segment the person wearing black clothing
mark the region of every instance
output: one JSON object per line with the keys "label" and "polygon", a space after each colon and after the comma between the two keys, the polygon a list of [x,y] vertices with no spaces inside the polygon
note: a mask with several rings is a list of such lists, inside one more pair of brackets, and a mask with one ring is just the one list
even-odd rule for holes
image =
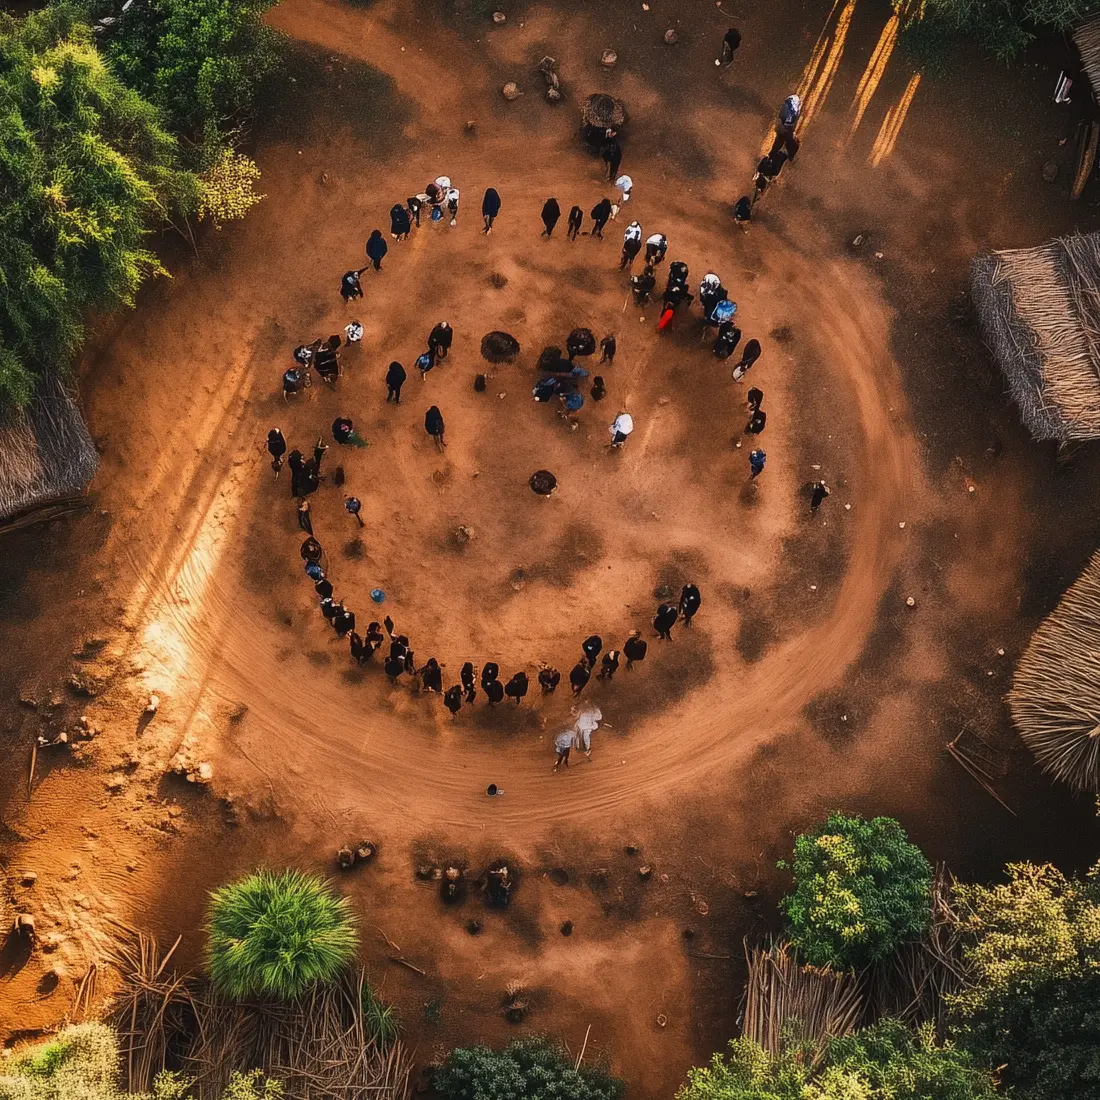
{"label": "person wearing black clothing", "polygon": [[499,668],[496,663],[490,662],[483,666],[481,674],[481,683],[482,689],[487,691],[489,683],[498,679],[499,673]]}
{"label": "person wearing black clothing", "polygon": [[655,265],[663,262],[667,251],[667,239],[664,234],[656,233],[647,238],[645,244],[645,263]]}
{"label": "person wearing black clothing", "polygon": [[549,198],[545,203],[542,209],[541,215],[541,219],[544,225],[544,230],[542,235],[550,237],[561,215],[560,206],[555,198]]}
{"label": "person wearing black clothing", "polygon": [[736,348],[741,338],[741,330],[730,321],[720,323],[718,333],[713,346],[713,354],[720,360],[728,359]]}
{"label": "person wearing black clothing", "polygon": [[785,149],[775,149],[774,146],[769,157],[771,164],[771,178],[773,181],[779,176],[783,166],[791,158]]}
{"label": "person wearing black clothing", "polygon": [[442,694],[442,672],[437,660],[430,657],[421,670],[421,681],[423,690]]}
{"label": "person wearing black clothing", "polygon": [[300,529],[312,536],[313,532],[311,518],[311,507],[308,500],[303,497],[299,501],[297,508],[297,520]]}
{"label": "person wearing black clothing", "polygon": [[419,197],[413,196],[406,199],[406,207],[417,228],[421,227],[420,216],[423,203]]}
{"label": "person wearing black clothing", "polygon": [[591,673],[588,663],[583,659],[574,666],[569,675],[573,696],[578,696],[589,681]]}
{"label": "person wearing black clothing", "polygon": [[441,453],[446,445],[444,440],[445,424],[441,413],[437,406],[433,405],[426,413],[424,422],[425,430],[434,440]]}
{"label": "person wearing black clothing", "polygon": [[428,337],[428,351],[432,358],[432,366],[438,361],[446,359],[453,341],[453,329],[447,321],[441,321],[434,326]]}
{"label": "person wearing black clothing", "polygon": [[582,643],[581,648],[590,669],[594,667],[596,659],[602,649],[602,640],[598,635],[593,635],[586,638]]}
{"label": "person wearing black clothing", "polygon": [[360,282],[360,275],[368,269],[366,267],[358,270],[351,270],[342,275],[340,292],[345,304],[351,300],[362,298],[363,294]]}
{"label": "person wearing black clothing", "polygon": [[475,670],[472,662],[467,662],[463,664],[460,673],[460,678],[466,702],[472,704],[475,700],[476,696],[475,683]]}
{"label": "person wearing black clothing", "polygon": [[339,374],[339,354],[340,340],[338,336],[333,336],[316,350],[313,365],[325,383],[335,384]]}
{"label": "person wearing black clothing", "polygon": [[505,693],[509,698],[513,698],[518,706],[528,692],[529,682],[528,676],[525,672],[521,671],[515,674],[505,685]]}
{"label": "person wearing black clothing", "polygon": [[761,406],[764,394],[760,389],[753,387],[747,392],[747,403],[750,410],[754,411]]}
{"label": "person wearing black clothing", "polygon": [[384,672],[390,677],[391,683],[395,683],[404,670],[404,665],[403,660],[390,656],[384,663]]}
{"label": "person wearing black clothing", "polygon": [[302,485],[303,468],[304,464],[302,454],[299,450],[295,449],[288,454],[287,463],[291,471],[291,493],[292,497],[298,497],[304,495],[301,491]]}
{"label": "person wearing black clothing", "polygon": [[734,216],[736,221],[741,228],[744,228],[744,223],[750,221],[752,216],[752,202],[748,196],[741,196],[734,205]]}
{"label": "person wearing black clothing", "polygon": [[698,588],[692,581],[682,587],[679,603],[679,614],[683,618],[685,627],[689,627],[694,616],[698,611],[701,604],[701,596]]}
{"label": "person wearing black clothing", "polygon": [[352,659],[361,665],[366,658],[367,652],[362,637],[357,633],[353,631],[349,635],[349,649]]}
{"label": "person wearing black clothing", "polygon": [[560,672],[556,668],[549,666],[543,666],[538,673],[538,682],[542,692],[544,695],[553,694],[560,681],[561,676]]}
{"label": "person wearing black clothing", "polygon": [[415,675],[417,670],[415,664],[413,651],[407,647],[404,658],[404,671],[410,675]]}
{"label": "person wearing black clothing", "polygon": [[327,577],[322,576],[315,584],[315,591],[319,598],[331,598],[333,594],[333,586]]}
{"label": "person wearing black clothing", "polygon": [[408,649],[408,640],[403,636],[391,639],[389,658],[400,661],[404,666],[404,662]]}
{"label": "person wearing black clothing", "polygon": [[355,625],[355,614],[350,610],[345,608],[341,605],[340,610],[333,622],[334,627],[338,637],[343,637],[354,629]]}
{"label": "person wearing black clothing", "polygon": [[767,415],[765,411],[759,408],[753,410],[745,430],[747,434],[759,434],[765,429]]}
{"label": "person wearing black clothing", "polygon": [[341,606],[333,601],[329,596],[320,601],[319,608],[327,621],[332,625],[341,610]]}
{"label": "person wearing black clothing", "polygon": [[387,633],[392,639],[394,636],[394,632],[395,626],[394,622],[390,616],[386,615],[384,618],[383,623]]}
{"label": "person wearing black clothing", "polygon": [[444,704],[453,717],[457,715],[462,705],[462,687],[457,684],[449,688],[444,695]]}
{"label": "person wearing black clothing", "polygon": [[671,629],[677,620],[678,614],[677,608],[669,604],[661,604],[658,609],[653,622],[653,626],[661,640],[671,640]]}
{"label": "person wearing black clothing", "polygon": [[387,389],[387,403],[392,400],[397,404],[400,404],[400,395],[402,386],[407,376],[405,370],[400,362],[394,361],[390,363],[385,378]]}
{"label": "person wearing black clothing", "polygon": [[739,382],[759,358],[762,350],[759,340],[753,339],[748,340],[742,351],[741,358],[732,370],[732,379]]}
{"label": "person wearing black clothing", "polygon": [[483,232],[487,234],[491,231],[493,223],[501,208],[501,199],[495,188],[490,187],[484,192],[482,207],[482,213],[484,221],[484,227]]}
{"label": "person wearing black clothing", "polygon": [[504,685],[497,679],[493,679],[487,683],[483,683],[489,704],[495,704],[499,703],[503,700],[505,692]]}
{"label": "person wearing black clothing", "polygon": [[611,681],[619,666],[620,651],[616,650],[609,650],[602,658],[600,671],[597,675],[597,679]]}
{"label": "person wearing black clothing", "polygon": [[599,361],[600,364],[606,363],[612,366],[617,349],[617,344],[615,334],[607,334],[601,339],[600,343],[601,357]]}
{"label": "person wearing black clothing", "polygon": [[639,306],[647,302],[656,284],[656,280],[653,265],[646,264],[640,274],[632,276],[630,281],[635,305]]}
{"label": "person wearing black clothing", "polygon": [[303,561],[314,562],[320,562],[323,555],[323,550],[319,542],[311,535],[302,542],[300,549],[300,555]]}
{"label": "person wearing black clothing", "polygon": [[648,646],[647,642],[641,637],[640,631],[634,629],[623,646],[623,654],[626,658],[626,670],[632,670],[634,663],[644,660]]}
{"label": "person wearing black clothing", "polygon": [[396,203],[390,210],[391,224],[391,235],[398,240],[407,239],[411,230],[411,223],[409,213],[405,206]]}
{"label": "person wearing black clothing", "polygon": [[313,455],[313,460],[318,476],[320,475],[320,466],[323,458],[328,449],[326,444],[323,442],[323,438],[319,437],[315,445]]}
{"label": "person wearing black clothing", "polygon": [[382,261],[389,250],[380,229],[374,229],[366,243],[366,253],[375,271],[380,271]]}
{"label": "person wearing black clothing", "polygon": [[283,464],[285,454],[287,450],[287,445],[283,434],[279,428],[272,428],[269,432],[267,438],[267,449],[272,458],[271,467],[277,480]]}
{"label": "person wearing black clothing", "polygon": [[583,212],[581,208],[575,205],[571,209],[568,218],[568,223],[567,234],[570,239],[575,241],[578,234],[581,228],[583,217]]}
{"label": "person wearing black clothing", "polygon": [[622,148],[618,140],[612,139],[604,144],[600,151],[601,158],[607,165],[608,170],[607,179],[612,181],[616,177],[622,158]]}
{"label": "person wearing black clothing", "polygon": [[811,510],[816,511],[824,500],[829,496],[830,490],[824,482],[819,480],[813,483],[811,491]]}
{"label": "person wearing black clothing", "polygon": [[592,230],[592,236],[597,238],[602,239],[603,235],[603,229],[610,218],[612,210],[612,205],[610,200],[605,197],[594,207],[590,213],[594,223]]}
{"label": "person wearing black clothing", "polygon": [[722,43],[721,60],[725,66],[729,66],[733,62],[735,54],[741,43],[742,37],[740,32],[737,28],[731,27],[727,31],[723,38]]}
{"label": "person wearing black clothing", "polygon": [[372,654],[380,648],[384,640],[381,630],[380,625],[377,621],[373,621],[368,625],[366,639],[366,644]]}

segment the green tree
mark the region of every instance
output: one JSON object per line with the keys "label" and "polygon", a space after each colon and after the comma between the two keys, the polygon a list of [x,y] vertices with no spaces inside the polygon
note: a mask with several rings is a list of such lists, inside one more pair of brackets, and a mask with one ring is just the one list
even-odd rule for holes
{"label": "green tree", "polygon": [[1022,863],[1007,866],[1008,882],[994,886],[958,885],[956,900],[969,941],[964,951],[969,983],[949,1001],[957,1041],[988,1064],[1001,1067],[1000,1077],[1017,1100],[1083,1100],[1100,1097],[1100,865],[1084,879],[1067,878],[1053,866]]}
{"label": "green tree", "polygon": [[265,996],[285,1000],[294,998],[316,982],[332,980],[354,956],[358,940],[347,899],[337,896],[327,881],[289,870],[280,874],[260,872],[212,892],[208,924],[208,967],[215,986],[231,997]]}
{"label": "green tree", "polygon": [[560,1048],[545,1040],[527,1039],[515,1042],[499,1052],[483,1046],[453,1049],[435,1077],[434,1087],[447,1100],[589,1100],[619,1100],[623,1091],[623,1082],[598,1070],[585,1068],[578,1071]]}
{"label": "green tree", "polygon": [[834,813],[818,828],[796,839],[792,861],[779,864],[792,870],[795,889],[779,903],[788,920],[791,940],[806,961],[816,966],[859,967],[884,959],[903,943],[919,937],[929,926],[932,868],[918,848],[910,842],[897,820],[881,817],[868,820]]}
{"label": "green tree", "polygon": [[131,304],[144,278],[163,272],[155,256],[142,245],[149,226],[164,222],[170,210],[193,207],[197,194],[193,176],[178,169],[176,141],[162,128],[156,109],[112,74],[92,43],[91,31],[67,10],[46,9],[18,18],[0,16],[0,266],[0,403],[25,404],[33,393],[35,369],[66,367],[83,339],[85,310],[112,310]]}
{"label": "green tree", "polygon": [[709,1066],[690,1070],[687,1083],[678,1091],[676,1100],[994,1100],[995,1093],[988,1075],[975,1070],[967,1053],[949,1045],[937,1046],[930,1028],[915,1032],[899,1021],[888,1019],[854,1035],[828,1041],[820,1052],[796,1047],[772,1056],[748,1038],[732,1040],[726,1055],[716,1054]]}

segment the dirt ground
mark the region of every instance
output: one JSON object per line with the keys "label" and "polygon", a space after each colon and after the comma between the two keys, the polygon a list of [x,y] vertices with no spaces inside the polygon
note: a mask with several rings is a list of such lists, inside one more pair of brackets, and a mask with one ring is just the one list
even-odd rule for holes
{"label": "dirt ground", "polygon": [[[399,1],[284,0],[271,19],[292,38],[292,63],[270,89],[254,137],[266,200],[241,224],[203,237],[197,259],[166,241],[171,272],[88,351],[81,393],[103,460],[85,515],[0,540],[4,834],[9,900],[36,915],[47,951],[0,961],[0,1030],[13,1039],[60,1020],[91,962],[105,962],[116,921],[151,930],[198,966],[206,890],[257,865],[329,869],[339,844],[366,837],[381,845],[377,862],[340,880],[361,918],[364,960],[424,1061],[456,1043],[549,1031],[622,1072],[637,1097],[665,1097],[735,1031],[743,937],[772,929],[792,834],[833,808],[896,815],[929,855],[965,875],[992,875],[1010,857],[1088,864],[1097,844],[1093,809],[1047,786],[1010,730],[1001,700],[1026,638],[1096,546],[1095,449],[1060,456],[1023,433],[966,310],[967,261],[977,248],[1027,245],[1098,220],[1092,202],[1068,203],[1075,113],[1050,102],[1061,54],[1039,50],[1008,71],[958,50],[937,75],[916,76],[882,3],[805,3],[754,12],[704,3],[506,5],[507,23]],[[651,637],[645,664],[584,692],[606,715],[591,758],[553,775],[553,734],[572,723],[568,694],[448,715],[438,699],[390,685],[378,667],[354,668],[314,606],[286,479],[273,483],[261,441],[274,424],[305,451],[338,414],[351,415],[371,446],[328,451],[347,479],[315,494],[312,515],[336,588],[366,625],[374,586],[420,659],[438,657],[449,685],[466,659],[534,674],[541,659],[568,671],[589,632],[617,646],[634,627]],[[670,238],[669,258],[721,274],[763,356],[747,379],[765,391],[767,471],[748,485],[744,391],[709,353],[697,307],[658,335],[656,307],[634,308],[616,262],[626,213]],[[576,140],[577,104],[592,89],[622,95],[632,112],[623,167],[635,180],[634,198],[600,241],[539,238],[544,198],[590,209],[610,187]],[[576,431],[530,397],[536,353],[580,324],[619,336],[604,403],[586,402]],[[463,192],[458,227],[426,224],[363,278],[366,300],[344,308],[337,285],[389,208],[445,172]],[[807,98],[803,151],[742,234],[731,220],[782,96],[799,86]],[[338,330],[354,316],[366,327],[335,391],[318,385],[287,406],[278,384],[296,343]],[[519,872],[513,906],[488,913],[478,893],[447,909],[416,868],[452,858],[476,876],[501,855]],[[446,317],[457,331],[451,356],[424,381],[410,376],[400,408],[384,404],[386,363],[412,364],[434,322]],[[661,644],[648,627],[661,590],[694,579],[704,595],[696,625]],[[524,352],[476,394],[480,336],[496,327],[515,333]],[[104,731],[76,751],[43,749],[27,782],[33,737],[83,714]],[[961,733],[996,775],[1004,809],[951,760],[943,745]],[[181,749],[213,764],[214,783],[198,789],[164,772]],[[545,53],[558,57],[567,101],[547,105],[534,66]],[[499,1013],[508,982],[527,987],[532,1012],[518,1029]],[[715,68],[718,41],[732,20],[745,41],[731,69]],[[624,408],[637,426],[622,452],[607,453],[607,425]],[[490,237],[479,234],[481,192],[497,187],[504,209]],[[440,456],[422,429],[428,404],[443,409],[449,446]],[[525,484],[543,466],[557,473],[559,490],[544,501]],[[834,491],[815,517],[805,487],[820,476]],[[344,491],[363,498],[363,532],[341,508]],[[513,78],[526,94],[507,104],[498,89]],[[140,720],[150,691],[162,700],[153,722]],[[394,964],[390,940],[423,974]],[[614,71],[598,64],[606,46],[620,54]],[[1061,167],[1054,185],[1040,179],[1046,160]]]}

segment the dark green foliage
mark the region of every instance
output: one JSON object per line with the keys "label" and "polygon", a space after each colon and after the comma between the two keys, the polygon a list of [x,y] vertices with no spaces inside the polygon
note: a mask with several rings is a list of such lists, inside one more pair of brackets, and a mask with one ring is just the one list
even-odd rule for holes
{"label": "dark green foliage", "polygon": [[221,991],[235,998],[262,996],[282,1000],[293,999],[317,982],[332,980],[354,956],[358,942],[347,899],[337,896],[324,880],[292,871],[277,874],[262,871],[212,892],[208,926],[208,964],[212,981]]}
{"label": "dark green foliage", "polygon": [[1004,1067],[999,1075],[1015,1100],[1090,1100],[1100,1097],[1100,868],[1094,868],[1085,879],[1068,879],[1050,865],[1014,864],[1007,867],[1009,882],[991,887],[973,885],[957,886],[956,899],[969,940],[964,954],[969,984],[950,1000],[953,1032],[959,1042],[988,1064]]}
{"label": "dark green foliage", "polygon": [[791,864],[781,863],[794,873],[794,891],[782,899],[779,906],[788,918],[790,939],[806,961],[816,966],[861,967],[889,956],[900,944],[917,938],[929,927],[932,868],[919,849],[910,842],[897,820],[881,817],[868,820],[834,813],[818,828],[797,838]]}
{"label": "dark green foliage", "polygon": [[[277,0],[145,0],[132,6],[103,37],[104,50],[124,80],[161,108],[174,131],[203,143],[205,160],[211,160],[239,118],[250,110],[258,87],[278,62],[280,35],[261,21],[263,15]],[[90,17],[116,13],[118,5],[100,0],[84,0]]]}
{"label": "dark green foliage", "polygon": [[598,1070],[587,1068],[576,1071],[561,1049],[546,1040],[526,1039],[514,1043],[500,1052],[482,1046],[453,1049],[435,1077],[435,1089],[447,1100],[619,1100],[623,1092],[623,1082]]}
{"label": "dark green foliage", "polygon": [[194,203],[194,178],[176,169],[176,142],[162,127],[156,110],[110,71],[93,45],[91,31],[64,9],[46,9],[18,18],[0,16],[0,405],[26,403],[32,393],[36,367],[65,368],[83,338],[83,313],[89,309],[113,310],[130,304],[145,277],[162,271],[156,257],[141,245],[148,225],[162,221],[170,208]]}
{"label": "dark green foliage", "polygon": [[899,1021],[886,1018],[873,1027],[846,1038],[829,1040],[817,1059],[813,1051],[794,1048],[773,1057],[748,1038],[731,1041],[727,1055],[715,1055],[709,1067],[693,1069],[676,1100],[992,1100],[996,1096],[988,1075],[975,1070],[967,1054],[951,1046],[936,1046],[931,1029],[915,1032]]}

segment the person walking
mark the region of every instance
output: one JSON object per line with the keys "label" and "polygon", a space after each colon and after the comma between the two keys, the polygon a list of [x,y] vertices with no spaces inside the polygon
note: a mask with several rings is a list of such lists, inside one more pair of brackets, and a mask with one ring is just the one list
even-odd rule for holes
{"label": "person walking", "polygon": [[483,233],[487,234],[491,232],[494,221],[501,209],[501,199],[495,188],[489,186],[484,193],[482,207],[482,213],[484,221]]}
{"label": "person walking", "polygon": [[554,229],[561,215],[560,207],[556,198],[550,197],[544,204],[541,214],[541,219],[544,225],[542,236],[551,237]]}
{"label": "person walking", "polygon": [[631,199],[633,184],[632,178],[626,174],[622,174],[615,181],[615,186],[620,190],[620,198],[619,207],[624,206]]}
{"label": "person walking", "polygon": [[600,374],[593,377],[593,383],[590,391],[593,401],[600,401],[605,398],[607,392],[604,379]]}
{"label": "person walking", "polygon": [[339,350],[341,343],[340,337],[334,334],[318,347],[314,355],[313,366],[324,382],[334,386],[339,376]]}
{"label": "person walking", "polygon": [[332,583],[323,575],[314,583],[315,592],[319,599],[332,598],[334,590]]}
{"label": "person walking", "polygon": [[396,404],[400,404],[401,388],[407,377],[405,370],[400,362],[392,361],[389,366],[385,379],[387,387],[387,403],[392,400]]}
{"label": "person walking", "polygon": [[311,519],[311,507],[308,500],[304,497],[299,500],[297,507],[297,519],[299,528],[312,537],[313,531]]}
{"label": "person walking", "polygon": [[448,321],[444,320],[437,323],[432,329],[428,338],[428,349],[433,359],[433,366],[435,361],[441,361],[446,359],[452,344],[454,332]]}
{"label": "person walking", "polygon": [[446,444],[444,440],[445,424],[441,413],[437,406],[432,405],[425,415],[425,430],[434,440],[441,454]]}
{"label": "person walking", "polygon": [[622,146],[616,139],[612,138],[603,144],[600,151],[600,157],[607,166],[607,177],[609,181],[614,179],[618,173],[622,158]]}
{"label": "person walking", "polygon": [[576,719],[573,727],[574,737],[574,746],[584,752],[587,758],[591,759],[591,737],[598,728],[602,717],[602,712],[598,706],[592,705],[581,710]]}
{"label": "person walking", "polygon": [[338,613],[333,621],[334,628],[338,637],[342,638],[355,629],[355,614],[340,603]]}
{"label": "person walking", "polygon": [[761,353],[760,341],[754,338],[746,342],[739,360],[732,370],[732,377],[734,381],[739,382],[760,357]]}
{"label": "person walking", "polygon": [[364,664],[369,654],[368,653],[361,636],[357,632],[353,631],[349,635],[349,649],[351,658],[359,665]]}
{"label": "person walking", "polygon": [[271,459],[271,466],[277,482],[282,467],[287,449],[287,445],[281,429],[276,427],[269,430],[266,446]]}
{"label": "person walking", "polygon": [[454,718],[462,707],[462,689],[460,685],[456,684],[448,689],[444,695],[443,701],[445,706]]}
{"label": "person walking", "polygon": [[728,359],[736,348],[741,338],[741,330],[731,321],[726,321],[719,324],[715,341],[712,349],[715,357],[722,361]]}
{"label": "person walking", "polygon": [[747,196],[743,196],[737,200],[734,206],[734,218],[739,228],[745,230],[746,224],[751,221],[753,205],[752,200]]}
{"label": "person walking", "polygon": [[460,671],[460,676],[461,684],[464,696],[466,702],[471,704],[476,700],[475,678],[476,680],[475,668],[471,662],[465,662]]}
{"label": "person walking", "polygon": [[320,563],[323,556],[323,549],[315,537],[311,535],[303,541],[300,547],[300,555],[303,561],[308,562]]}
{"label": "person walking", "polygon": [[551,666],[544,665],[540,667],[537,679],[543,695],[548,695],[554,693],[560,681],[561,677],[560,671]]}
{"label": "person walking", "polygon": [[510,698],[514,699],[517,706],[518,706],[527,693],[529,688],[529,678],[525,672],[521,671],[513,675],[505,686],[505,694]]}
{"label": "person walking", "polygon": [[304,462],[302,454],[299,450],[295,449],[288,454],[287,463],[291,471],[291,496],[296,498],[306,495],[303,491]]}
{"label": "person walking", "polygon": [[427,194],[420,194],[410,197],[406,201],[406,207],[417,228],[420,228],[421,222],[421,212],[424,205],[428,200]]}
{"label": "person walking", "polygon": [[663,602],[658,608],[653,621],[653,626],[661,640],[672,640],[671,631],[677,620],[678,616],[677,607]]}
{"label": "person walking", "polygon": [[409,212],[403,204],[395,204],[390,210],[391,224],[391,235],[396,240],[406,240],[411,232],[411,224]]}
{"label": "person walking", "polygon": [[753,177],[754,193],[751,201],[753,206],[760,199],[774,178],[774,171],[770,155],[766,155],[760,159]]}
{"label": "person walking", "polygon": [[594,223],[591,233],[594,238],[603,239],[603,230],[611,215],[612,209],[612,205],[609,199],[604,196],[589,213]]}
{"label": "person walking", "polygon": [[689,582],[683,586],[680,597],[678,610],[685,627],[690,627],[692,619],[698,611],[701,604],[701,595],[697,586],[693,582]]}
{"label": "person walking", "polygon": [[375,229],[371,234],[366,244],[366,253],[372,264],[375,271],[380,271],[382,261],[388,251],[388,246],[385,241],[381,230]]}
{"label": "person walking", "polygon": [[763,449],[757,448],[750,452],[749,456],[750,470],[750,481],[754,481],[763,472],[766,462],[766,453]]}
{"label": "person walking", "polygon": [[390,679],[391,684],[395,684],[404,671],[404,662],[403,657],[396,657],[391,654],[385,661],[383,667],[386,674]]}
{"label": "person walking", "polygon": [[633,418],[624,411],[620,411],[610,426],[611,442],[610,447],[620,449],[634,429]]}
{"label": "person walking", "polygon": [[574,666],[569,675],[570,684],[572,689],[573,696],[578,696],[587,684],[591,675],[591,671],[587,661],[582,659]]}
{"label": "person walking", "polygon": [[616,337],[612,334],[607,334],[601,339],[600,343],[601,357],[599,361],[600,364],[606,363],[612,367],[617,348]]}
{"label": "person walking", "polygon": [[635,305],[640,306],[648,302],[656,283],[655,271],[652,265],[646,264],[641,273],[630,277],[631,288]]}
{"label": "person walking", "polygon": [[430,351],[418,356],[413,365],[420,371],[421,375],[422,381],[426,381],[426,375],[435,367],[435,359]]}
{"label": "person walking", "polygon": [[350,496],[345,496],[344,501],[345,510],[356,519],[358,525],[361,529],[366,526],[360,514],[362,505],[358,497]]}
{"label": "person walking", "polygon": [[730,27],[723,37],[722,42],[720,62],[725,66],[731,65],[742,40],[741,32],[736,27]]}
{"label": "person walking", "polygon": [[819,507],[830,494],[829,488],[821,479],[813,483],[811,490],[811,511],[816,512]]}
{"label": "person walking", "polygon": [[802,106],[801,98],[795,93],[786,98],[780,108],[776,128],[776,135],[768,155],[772,157],[783,150],[786,154],[786,159],[793,162],[801,145],[795,133],[801,116]]}
{"label": "person walking", "polygon": [[457,216],[460,193],[458,188],[450,187],[445,191],[445,200],[448,211],[451,215],[449,223],[450,227],[455,227],[457,223]]}
{"label": "person walking", "polygon": [[568,767],[569,756],[574,742],[575,736],[574,730],[571,728],[556,735],[554,744],[556,755],[556,760],[552,770],[556,773],[560,767]]}
{"label": "person walking", "polygon": [[352,420],[348,417],[341,416],[334,419],[331,427],[333,438],[338,445],[349,445],[364,447],[368,445],[356,431]]}
{"label": "person walking", "polygon": [[758,407],[752,411],[745,429],[746,434],[757,435],[761,433],[764,429],[766,424],[767,415],[765,411]]}
{"label": "person walking", "polygon": [[354,320],[344,327],[345,336],[345,340],[348,345],[359,343],[362,341],[364,330],[361,322]]}
{"label": "person walking", "polygon": [[602,639],[597,635],[593,635],[586,638],[581,645],[583,655],[590,669],[594,667],[596,660],[602,649]]}
{"label": "person walking", "polygon": [[504,686],[499,679],[495,679],[483,684],[489,704],[493,705],[498,704],[503,700],[505,692]]}
{"label": "person walking", "polygon": [[442,693],[442,671],[437,659],[430,657],[420,671],[422,691]]}
{"label": "person walking", "polygon": [[747,394],[747,405],[751,412],[760,408],[764,397],[763,391],[755,387],[751,387]]}
{"label": "person walking", "polygon": [[319,477],[321,464],[328,447],[324,442],[322,437],[318,437],[314,447],[313,456],[313,464]]}
{"label": "person walking", "polygon": [[619,267],[620,271],[631,266],[642,247],[642,229],[639,222],[633,221],[624,232],[624,240]]}
{"label": "person walking", "polygon": [[482,667],[481,678],[481,685],[483,690],[487,691],[489,683],[498,679],[499,675],[499,666],[493,662],[488,662]]}
{"label": "person walking", "polygon": [[368,626],[365,642],[372,655],[382,646],[384,639],[380,624],[376,621],[372,621]]}
{"label": "person walking", "polygon": [[661,263],[664,259],[667,251],[667,239],[664,234],[658,232],[647,238],[645,244],[645,264],[654,265]]}
{"label": "person walking", "polygon": [[582,225],[583,217],[583,212],[581,207],[574,205],[571,209],[568,216],[567,233],[569,239],[575,241]]}
{"label": "person walking", "polygon": [[619,667],[620,651],[616,650],[610,650],[602,656],[600,672],[597,675],[597,679],[608,681],[612,680]]}
{"label": "person walking", "polygon": [[363,297],[363,293],[359,277],[368,269],[366,268],[348,271],[342,276],[340,294],[345,304],[354,299],[359,299]]}
{"label": "person walking", "polygon": [[622,652],[626,659],[626,667],[628,671],[632,670],[634,663],[644,660],[648,647],[647,642],[642,638],[640,630],[633,630],[624,644]]}

